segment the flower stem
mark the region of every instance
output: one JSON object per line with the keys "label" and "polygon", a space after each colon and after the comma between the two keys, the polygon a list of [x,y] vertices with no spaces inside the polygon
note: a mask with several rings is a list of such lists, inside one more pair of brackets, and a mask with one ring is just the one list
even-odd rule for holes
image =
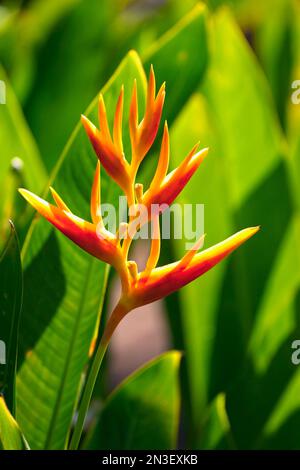
{"label": "flower stem", "polygon": [[88,410],[97,378],[99,371],[111,337],[114,331],[123,317],[125,316],[128,310],[119,302],[112,313],[108,321],[103,335],[95,354],[87,379],[83,392],[78,411],[78,416],[70,443],[69,448],[71,450],[76,450],[79,446],[85,420]]}

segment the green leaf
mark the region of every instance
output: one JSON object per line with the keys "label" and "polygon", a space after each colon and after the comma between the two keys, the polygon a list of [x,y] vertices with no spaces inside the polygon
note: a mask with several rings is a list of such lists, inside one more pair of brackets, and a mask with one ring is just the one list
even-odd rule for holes
{"label": "green leaf", "polygon": [[[105,82],[129,48],[124,51],[120,56],[114,48],[112,51],[108,39],[112,33],[112,25],[115,17],[120,8],[120,0],[113,2],[106,0],[102,0],[100,5],[98,0],[81,1],[68,0],[73,6],[51,32],[47,41],[43,43],[36,57],[36,73],[31,92],[25,104],[25,112],[31,127],[35,134],[48,170],[52,170],[56,160],[63,148],[66,140],[66,135],[70,134],[78,119],[78,115],[86,108],[99,89]],[[44,18],[48,17],[47,10],[52,9],[47,1],[46,7],[38,7],[45,12]],[[41,30],[40,17],[34,26]]]}
{"label": "green leaf", "polygon": [[[153,64],[156,77],[156,81],[159,87],[165,80],[167,92],[164,107],[162,120],[167,119],[169,126],[178,115],[196,87],[198,87],[204,76],[207,68],[208,56],[207,31],[207,10],[203,4],[197,4],[194,8],[155,42],[151,46],[147,51],[144,57],[144,68],[148,72],[151,64]],[[152,150],[151,156],[144,161],[143,172],[144,180],[149,183],[150,178],[153,174],[153,167],[156,163],[158,158]],[[162,128],[154,145],[159,148],[160,139]],[[199,47],[195,48],[195,41]]]}
{"label": "green leaf", "polygon": [[[23,226],[27,219],[17,211],[18,207],[18,202],[16,199],[16,188],[21,185],[29,187],[36,192],[40,192],[43,188],[46,182],[47,176],[37,148],[12,89],[2,68],[0,66],[0,79],[5,83],[6,95],[6,104],[0,104],[0,119],[1,123],[0,134],[1,158],[0,177],[0,184],[3,189],[3,197],[0,212],[0,216],[1,232],[3,229],[3,223],[7,223],[8,218],[15,218],[16,212],[20,216],[17,220],[19,225]],[[22,205],[22,211],[24,212],[24,205]]]}
{"label": "green leaf", "polygon": [[219,394],[209,406],[203,422],[203,431],[201,435],[200,445],[201,449],[210,450],[214,449],[225,450],[234,449],[235,445],[231,431],[225,405],[226,403],[226,398],[224,394]]}
{"label": "green leaf", "polygon": [[292,78],[293,52],[293,32],[292,27],[293,17],[296,13],[293,7],[293,3],[285,0],[276,0],[272,2],[272,15],[268,15],[268,21],[262,21],[261,26],[258,31],[257,46],[259,56],[268,78],[271,86],[273,95],[281,122],[284,128],[286,125],[286,108],[292,92],[291,88]]}
{"label": "green leaf", "polygon": [[28,445],[17,423],[14,419],[6,405],[4,398],[0,395],[0,450],[29,450]]}
{"label": "green leaf", "polygon": [[300,375],[299,366],[298,368],[294,366],[295,368],[294,374],[287,384],[286,390],[279,399],[276,407],[266,424],[263,431],[263,436],[260,443],[260,448],[292,450],[299,450],[299,446],[298,433],[300,420],[299,409],[299,397]]}
{"label": "green leaf", "polygon": [[273,268],[268,279],[254,322],[248,349],[248,357],[244,369],[245,373],[238,378],[228,398],[227,407],[231,420],[233,430],[238,439],[240,446],[248,448],[273,448],[288,449],[299,448],[297,441],[291,437],[300,425],[299,413],[300,399],[299,395],[296,391],[299,383],[299,368],[292,364],[292,343],[299,338],[299,320],[298,316],[299,302],[300,272],[298,268],[300,261],[299,242],[298,244],[300,229],[298,212],[290,221],[275,258]]}
{"label": "green leaf", "polygon": [[[173,127],[171,135],[174,166],[178,164],[194,142],[201,140],[201,147],[210,146],[209,155],[190,182],[180,198],[181,203],[205,203],[205,218],[206,246],[210,246],[243,227],[262,224],[261,232],[223,263],[179,292],[182,314],[180,327],[183,333],[184,348],[187,353],[187,371],[190,394],[191,417],[194,423],[193,437],[197,446],[208,404],[221,392],[228,390],[244,369],[248,345],[255,319],[258,313],[268,278],[272,271],[278,249],[283,242],[292,214],[292,207],[287,177],[282,156],[284,152],[283,141],[267,84],[250,49],[232,18],[226,10],[222,10],[213,17],[210,32],[211,59],[207,77],[199,95],[195,95]],[[183,254],[184,246],[178,242],[175,246],[177,257]],[[234,436],[240,445],[246,438],[241,431]],[[239,400],[237,392],[233,408]],[[230,421],[233,413],[228,413]]]}
{"label": "green leaf", "polygon": [[170,122],[174,119],[180,109],[184,104],[192,93],[203,77],[206,69],[208,58],[208,49],[206,31],[207,12],[204,4],[198,4],[184,17],[152,45],[145,56],[144,61],[145,70],[149,70],[151,64],[153,64],[158,84],[166,80],[167,90],[167,98],[165,103],[164,116]]}
{"label": "green leaf", "polygon": [[76,4],[78,4],[78,0],[54,0],[51,2],[41,2],[35,0],[26,4],[11,5],[11,8],[3,9],[6,14],[0,26],[0,61],[9,72],[9,76],[14,89],[20,100],[24,103],[24,99],[27,95],[37,71],[36,57],[37,53],[48,37],[50,33],[59,23],[71,8]]}
{"label": "green leaf", "polygon": [[[89,349],[102,307],[106,286],[107,266],[81,250],[44,220],[37,220],[33,224],[26,241],[23,252],[25,272],[24,279],[24,312],[22,326],[21,351],[21,364],[18,377],[17,417],[33,449],[62,449],[66,444],[69,430],[83,369],[87,362]],[[82,126],[78,125],[54,171],[51,183],[68,204],[73,212],[89,220],[90,193],[97,159]],[[141,102],[145,97],[145,76],[140,62],[135,52],[130,52],[103,90],[110,121],[112,118],[121,86],[125,87],[125,114],[127,117],[134,77],[138,80]],[[118,189],[102,170],[102,202],[117,204]],[[97,122],[97,97],[87,112],[93,122]],[[125,136],[125,148],[128,143],[129,137],[127,132]],[[128,129],[128,123],[124,122],[124,129]]]}
{"label": "green leaf", "polygon": [[17,362],[19,331],[22,297],[22,271],[18,241],[14,226],[10,222],[10,236],[2,253],[0,259],[0,303],[1,319],[0,342],[0,393],[4,395],[6,402],[11,413],[15,414],[15,381]]}
{"label": "green leaf", "polygon": [[121,450],[156,449],[172,449],[176,448],[179,419],[179,410],[180,396],[178,376],[181,355],[176,350],[162,355],[147,364],[127,378],[108,398],[101,413],[100,418],[87,443],[88,449],[117,449]]}

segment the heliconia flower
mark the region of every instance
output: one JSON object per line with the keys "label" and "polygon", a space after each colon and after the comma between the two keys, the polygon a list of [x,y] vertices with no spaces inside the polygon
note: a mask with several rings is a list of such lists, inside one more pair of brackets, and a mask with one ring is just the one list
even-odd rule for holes
{"label": "heliconia flower", "polygon": [[100,130],[93,124],[90,121],[86,116],[82,115],[81,120],[94,149],[101,163],[107,172],[116,182],[126,194],[130,186],[131,181],[130,178],[129,165],[123,153],[122,136],[123,97],[124,94],[122,86],[116,109],[114,122],[113,139],[108,126],[105,104],[102,94],[100,94],[99,103],[99,116]]}
{"label": "heliconia flower", "polygon": [[[134,309],[162,298],[181,288],[207,272],[257,232],[260,227],[253,227],[242,230],[218,244],[199,252],[204,240],[204,235],[196,242],[193,248],[185,253],[180,261],[157,268],[161,249],[160,237],[159,216],[163,209],[170,205],[188,182],[207,154],[208,149],[197,152],[198,144],[193,148],[180,165],[168,174],[170,152],[168,127],[165,123],[159,158],[155,174],[150,186],[145,192],[142,184],[135,182],[139,166],[151,147],[157,135],[165,97],[165,83],[156,95],[155,74],[151,65],[147,94],[145,115],[139,122],[136,81],[134,84],[129,115],[129,130],[132,152],[130,164],[126,159],[123,151],[122,132],[124,90],[123,86],[116,107],[112,135],[109,128],[103,96],[99,98],[99,129],[82,115],[82,123],[98,158],[98,162],[91,191],[91,223],[74,215],[58,194],[50,187],[56,206],[24,189],[19,190],[22,195],[37,211],[66,236],[89,254],[113,266],[121,277],[121,293],[120,298],[106,325],[101,339],[97,347],[80,404],[78,416],[71,442],[71,449],[78,447],[85,418],[100,365],[112,335],[124,316]],[[137,221],[138,215],[130,211],[128,223],[122,222],[115,235],[105,229],[101,215],[100,184],[100,166],[100,162],[110,177],[119,185],[126,195],[129,208],[136,209],[141,203],[146,209],[144,218]],[[136,262],[128,259],[132,240],[139,227],[150,220],[152,228],[150,253],[144,270],[139,272]],[[92,355],[96,341],[93,337],[90,351]],[[156,210],[151,210],[152,205],[156,205]]]}
{"label": "heliconia flower", "polygon": [[188,251],[180,261],[161,267],[153,269],[150,273],[144,272],[139,275],[135,284],[134,288],[128,298],[129,303],[132,302],[135,307],[149,303],[164,297],[183,287],[208,271],[257,232],[260,227],[252,227],[241,231],[237,233],[218,244],[198,253],[195,248]]}
{"label": "heliconia flower", "polygon": [[165,83],[163,83],[156,97],[156,84],[154,71],[151,65],[147,93],[146,108],[145,115],[141,122],[139,122],[138,111],[137,89],[137,85],[135,80],[132,96],[129,119],[130,133],[132,148],[132,164],[133,172],[136,173],[138,167],[141,162],[151,147],[157,134],[161,118],[165,95]]}
{"label": "heliconia flower", "polygon": [[[99,160],[97,166],[91,193],[91,223],[74,215],[56,192],[51,188],[56,207],[23,188],[19,191],[35,209],[71,240],[90,254],[115,267],[121,277],[122,289],[120,299],[107,324],[100,345],[107,345],[113,332],[123,317],[134,308],[147,304],[164,297],[181,288],[208,271],[257,232],[259,227],[247,228],[233,235],[224,241],[203,251],[198,252],[202,246],[204,237],[200,237],[192,249],[187,252],[180,261],[161,267],[157,267],[160,254],[160,239],[159,214],[172,203],[191,178],[208,153],[208,148],[197,152],[198,144],[194,146],[178,167],[168,173],[170,154],[169,135],[167,123],[165,123],[160,152],[155,174],[149,188],[144,192],[143,185],[136,182],[137,171],[141,162],[150,149],[157,135],[165,97],[165,84],[162,85],[157,95],[153,67],[150,68],[145,115],[139,123],[136,81],[134,85],[129,114],[129,130],[131,142],[132,156],[130,163],[126,160],[123,150],[122,129],[124,91],[122,87],[116,108],[112,135],[109,128],[103,96],[99,100],[99,115],[100,131],[83,115],[82,122]],[[101,214],[100,187],[100,161],[107,172],[123,190],[127,198],[128,206],[136,208],[141,204],[147,209],[145,218],[136,223],[138,216],[130,214],[129,222],[120,224],[116,236],[105,230]],[[138,272],[137,263],[127,258],[132,240],[138,228],[149,220],[152,226],[151,249],[144,271]],[[150,210],[154,204],[160,208],[156,211]]]}
{"label": "heliconia flower", "polygon": [[197,153],[198,144],[196,144],[178,167],[168,174],[169,160],[170,151],[169,146],[169,135],[167,123],[165,123],[164,131],[159,159],[156,172],[149,188],[141,198],[141,203],[147,207],[149,212],[153,204],[161,205],[161,211],[163,211],[165,207],[170,206],[186,185],[198,168],[208,153],[208,148],[203,149]]}
{"label": "heliconia flower", "polygon": [[91,214],[93,223],[84,220],[74,215],[53,188],[50,188],[52,195],[56,205],[51,204],[36,195],[25,189],[18,189],[22,195],[37,211],[66,236],[84,250],[99,259],[114,266],[118,269],[120,268],[121,251],[116,238],[113,234],[107,231],[101,223],[102,219],[100,211],[100,166],[98,163],[94,179],[91,201]]}
{"label": "heliconia flower", "polygon": [[[260,230],[260,227],[252,227],[240,231],[223,241],[203,251],[198,253],[199,248],[203,242],[204,236],[201,237],[191,250],[186,253],[181,260],[161,267],[156,267],[159,258],[160,244],[158,237],[153,238],[151,250],[146,269],[139,274],[135,267],[134,274],[131,280],[131,286],[128,292],[122,295],[118,304],[108,321],[104,334],[103,341],[108,341],[116,328],[125,315],[135,308],[148,304],[165,297],[180,289],[207,272]],[[158,233],[156,228],[155,235]]]}

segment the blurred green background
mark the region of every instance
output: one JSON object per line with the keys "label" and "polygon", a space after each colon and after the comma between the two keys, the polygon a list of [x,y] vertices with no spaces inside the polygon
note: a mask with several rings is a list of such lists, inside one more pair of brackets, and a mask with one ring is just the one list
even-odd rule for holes
{"label": "blurred green background", "polygon": [[[17,194],[16,188],[22,186],[40,194],[52,183],[76,214],[88,218],[91,179],[96,160],[78,121],[90,104],[89,113],[96,119],[95,97],[103,87],[110,119],[113,114],[119,88],[124,83],[128,102],[134,77],[139,81],[141,108],[144,98],[145,74],[153,63],[158,84],[167,81],[167,95],[164,116],[171,126],[171,166],[175,168],[198,139],[203,147],[210,146],[210,154],[179,198],[180,203],[205,203],[206,247],[244,227],[261,224],[262,231],[227,261],[164,302],[136,315],[140,325],[131,339],[139,346],[133,349],[119,336],[110,361],[97,387],[83,445],[88,448],[172,448],[177,446],[195,449],[300,449],[300,367],[291,363],[292,341],[300,339],[299,292],[300,281],[299,224],[300,196],[300,105],[292,104],[293,82],[300,79],[300,2],[296,0],[213,0],[202,3],[191,0],[15,0],[0,2],[0,78],[6,82],[7,104],[0,106],[0,181],[1,185],[0,234],[2,244],[7,236],[7,218],[14,219],[22,248],[24,275],[24,295],[21,321],[17,387],[17,418],[31,448],[63,448],[92,338],[98,326],[103,302],[105,313],[112,303],[104,291],[115,292],[114,280],[100,262],[90,259],[42,221],[32,223],[33,213]],[[184,352],[178,382],[179,356],[174,352],[165,354],[127,381],[107,399],[111,385],[124,376],[132,355],[149,358],[155,349],[142,353],[156,338],[161,336],[158,352],[170,347]],[[162,264],[178,258],[184,253],[184,240],[164,243]],[[103,202],[116,202],[117,190],[103,174]],[[142,168],[141,181],[147,181],[155,168],[157,145]],[[138,341],[145,315],[152,315],[154,326],[145,341]],[[122,360],[123,365],[110,380],[112,362]],[[124,337],[135,327],[132,322]]]}

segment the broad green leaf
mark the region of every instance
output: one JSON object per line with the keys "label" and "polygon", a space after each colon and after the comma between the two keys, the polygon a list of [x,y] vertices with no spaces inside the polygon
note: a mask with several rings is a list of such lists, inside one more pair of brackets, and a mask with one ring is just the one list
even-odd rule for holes
{"label": "broad green leaf", "polygon": [[37,71],[36,64],[36,55],[40,48],[47,39],[50,33],[74,5],[78,4],[78,0],[53,0],[50,2],[43,2],[39,0],[33,0],[25,4],[11,5],[11,8],[3,9],[7,14],[2,24],[0,24],[0,61],[9,72],[9,76],[14,89],[19,99],[23,102],[32,85],[32,82]]}
{"label": "broad green leaf", "polygon": [[[280,398],[277,406],[264,428],[263,435],[260,441],[260,447],[270,449],[299,450],[299,444],[298,433],[300,420],[299,405],[299,398],[300,376],[299,366],[294,366],[295,370],[291,380],[287,383],[286,390]],[[299,339],[299,333],[297,337]]]}
{"label": "broad green leaf", "polygon": [[10,222],[10,236],[2,253],[0,259],[0,309],[1,313],[0,336],[0,392],[5,398],[8,407],[13,415],[15,412],[15,380],[17,364],[18,345],[19,335],[19,328],[22,298],[22,271],[18,241],[14,226]]}
{"label": "broad green leaf", "polygon": [[36,146],[28,127],[25,121],[15,96],[8,82],[8,80],[2,68],[0,70],[0,80],[4,81],[6,90],[6,103],[0,105],[1,131],[0,129],[1,154],[2,160],[0,178],[2,183],[7,173],[13,158],[18,156],[23,162],[23,167],[22,174],[25,183],[29,185],[36,191],[40,191],[45,183],[47,176]]}
{"label": "broad green leaf", "polygon": [[[206,79],[200,94],[194,96],[173,127],[171,137],[174,167],[179,163],[192,144],[200,139],[202,147],[210,146],[209,155],[191,181],[180,198],[181,202],[205,203],[205,230],[207,234],[205,246],[210,246],[243,227],[262,224],[262,231],[225,262],[180,292],[184,348],[187,352],[187,371],[189,380],[192,416],[194,423],[194,437],[200,434],[207,404],[218,394],[227,390],[242,372],[245,365],[248,344],[254,321],[258,313],[268,278],[272,270],[278,249],[283,242],[292,212],[288,183],[282,156],[284,152],[283,141],[267,84],[250,49],[227,10],[222,10],[214,15],[210,30],[211,61]],[[185,246],[175,243],[177,255],[182,255]],[[240,443],[244,438],[239,434]],[[229,421],[233,416],[229,412]]]}
{"label": "broad green leaf", "polygon": [[[16,188],[20,185],[31,187],[33,191],[40,192],[43,188],[45,184],[47,176],[35,143],[28,127],[25,121],[21,110],[12,89],[2,68],[0,66],[0,79],[5,83],[6,97],[6,104],[0,104],[0,121],[1,123],[0,130],[1,162],[0,173],[0,184],[3,189],[0,213],[1,232],[3,232],[3,224],[7,224],[8,218],[15,218],[18,214],[17,224],[22,227],[28,218],[20,213],[20,208],[16,199]],[[25,205],[20,205],[23,212]]]}
{"label": "broad green leaf", "polygon": [[225,405],[226,403],[226,398],[224,394],[219,394],[209,406],[203,422],[203,431],[201,435],[200,445],[201,449],[205,449],[210,450],[214,449],[222,450],[235,449],[235,445],[231,431]]}
{"label": "broad green leaf", "polygon": [[[292,68],[290,88],[290,98],[287,103],[288,105],[288,132],[289,140],[293,142],[295,140],[297,141],[299,137],[300,104],[295,104],[294,99],[295,98],[299,99],[299,85],[296,89],[292,87],[293,82],[299,80],[300,62],[300,52],[299,48],[300,34],[300,6],[299,2],[293,2],[293,18],[291,22],[292,36]],[[296,97],[291,96],[296,92]]]}
{"label": "broad green leaf", "polygon": [[3,396],[0,396],[0,450],[29,450],[28,445],[24,437],[21,432],[20,428],[7,407]]}
{"label": "broad green leaf", "polygon": [[[234,431],[243,447],[292,449],[300,447],[296,439],[291,439],[295,431],[300,425],[299,412],[300,400],[297,388],[299,381],[299,370],[292,362],[292,343],[300,337],[300,332],[298,314],[300,275],[298,267],[300,263],[299,240],[300,231],[299,214],[299,200],[300,190],[297,165],[300,150],[296,147],[293,152],[293,158],[287,159],[291,185],[291,190],[297,211],[288,225],[286,233],[277,252],[273,268],[266,285],[253,327],[249,344],[248,359],[245,369],[246,373],[238,379],[229,397],[227,405]],[[247,421],[247,429],[243,426]]]}
{"label": "broad green leaf", "polygon": [[74,5],[54,29],[36,55],[36,73],[31,92],[25,104],[25,112],[43,155],[44,160],[48,170],[52,170],[56,160],[63,148],[66,139],[76,124],[79,114],[86,108],[102,85],[108,78],[124,55],[132,46],[121,52],[111,50],[110,37],[114,38],[113,23],[116,14],[120,9],[120,1],[98,0],[77,0]]}
{"label": "broad green leaf", "polygon": [[[81,250],[44,220],[36,220],[28,234],[23,253],[25,273],[24,278],[24,312],[22,325],[21,350],[21,363],[18,377],[17,417],[28,438],[30,446],[35,449],[60,449],[65,446],[75,404],[82,372],[87,361],[89,348],[101,310],[106,286],[107,267]],[[78,124],[52,176],[51,184],[65,200],[74,213],[89,220],[89,203],[92,181],[97,159],[82,126]],[[145,85],[144,73],[140,62],[135,52],[130,52],[102,91],[104,95],[110,120],[112,119],[121,85],[125,86],[125,116],[128,116],[128,110],[134,78],[138,80],[141,102],[144,101]],[[102,170],[102,202],[117,204],[118,189]],[[97,111],[98,97],[86,113],[97,123]],[[124,125],[125,145],[128,140],[128,121]]]}
{"label": "broad green leaf", "polygon": [[[292,342],[300,337],[299,321],[297,317],[297,310],[300,276],[298,268],[293,270],[293,266],[299,266],[300,259],[298,246],[299,228],[297,221],[293,220],[289,225],[287,232],[278,251],[272,272],[269,277],[256,316],[249,344],[249,350],[247,360],[244,365],[244,373],[238,377],[228,396],[227,403],[227,408],[234,434],[241,448],[269,448],[273,438],[272,434],[282,433],[279,428],[285,426],[285,420],[289,421],[290,415],[300,407],[300,397],[293,392],[289,393],[290,384],[298,381],[299,372],[296,366],[292,364]],[[281,441],[282,448],[289,448],[287,435],[285,439]]]}
{"label": "broad green leaf", "polygon": [[100,418],[87,443],[88,449],[117,449],[121,450],[156,449],[172,449],[176,448],[179,419],[179,410],[180,396],[178,375],[180,362],[180,353],[173,351],[162,355],[147,364],[127,378],[108,398],[101,413]]}
{"label": "broad green leaf", "polygon": [[249,343],[249,353],[252,357],[254,369],[260,374],[265,373],[267,369],[280,346],[287,336],[291,334],[297,327],[297,321],[295,309],[291,308],[298,291],[300,283],[300,270],[291,268],[295,263],[297,266],[300,261],[298,246],[298,241],[297,220],[295,219],[289,225],[287,233],[283,239],[277,254],[274,266],[263,294]]}
{"label": "broad green leaf", "polygon": [[286,125],[286,108],[291,95],[292,72],[293,44],[292,38],[293,30],[292,25],[294,12],[293,2],[282,0],[272,0],[272,15],[269,15],[268,21],[263,21],[258,31],[257,46],[259,56],[268,78],[281,122],[284,128]]}
{"label": "broad green leaf", "polygon": [[168,31],[151,46],[147,52],[144,59],[145,70],[149,69],[151,63],[153,64],[158,84],[166,80],[167,91],[167,95],[164,112],[165,117],[171,122],[203,77],[207,65],[208,57],[206,30],[207,11],[204,4],[198,4],[174,26]]}
{"label": "broad green leaf", "polygon": [[[195,88],[199,85],[205,74],[207,66],[208,56],[207,33],[206,29],[207,13],[205,6],[202,4],[197,4],[194,8],[154,43],[147,51],[144,58],[144,64],[146,72],[153,63],[158,87],[165,81],[166,83],[166,96],[162,121],[167,118],[169,126],[180,112]],[[143,175],[146,182],[153,176],[153,165],[156,165],[157,157],[152,150],[152,158],[145,159],[143,170]],[[160,132],[156,141],[155,147],[159,149],[160,139]]]}

